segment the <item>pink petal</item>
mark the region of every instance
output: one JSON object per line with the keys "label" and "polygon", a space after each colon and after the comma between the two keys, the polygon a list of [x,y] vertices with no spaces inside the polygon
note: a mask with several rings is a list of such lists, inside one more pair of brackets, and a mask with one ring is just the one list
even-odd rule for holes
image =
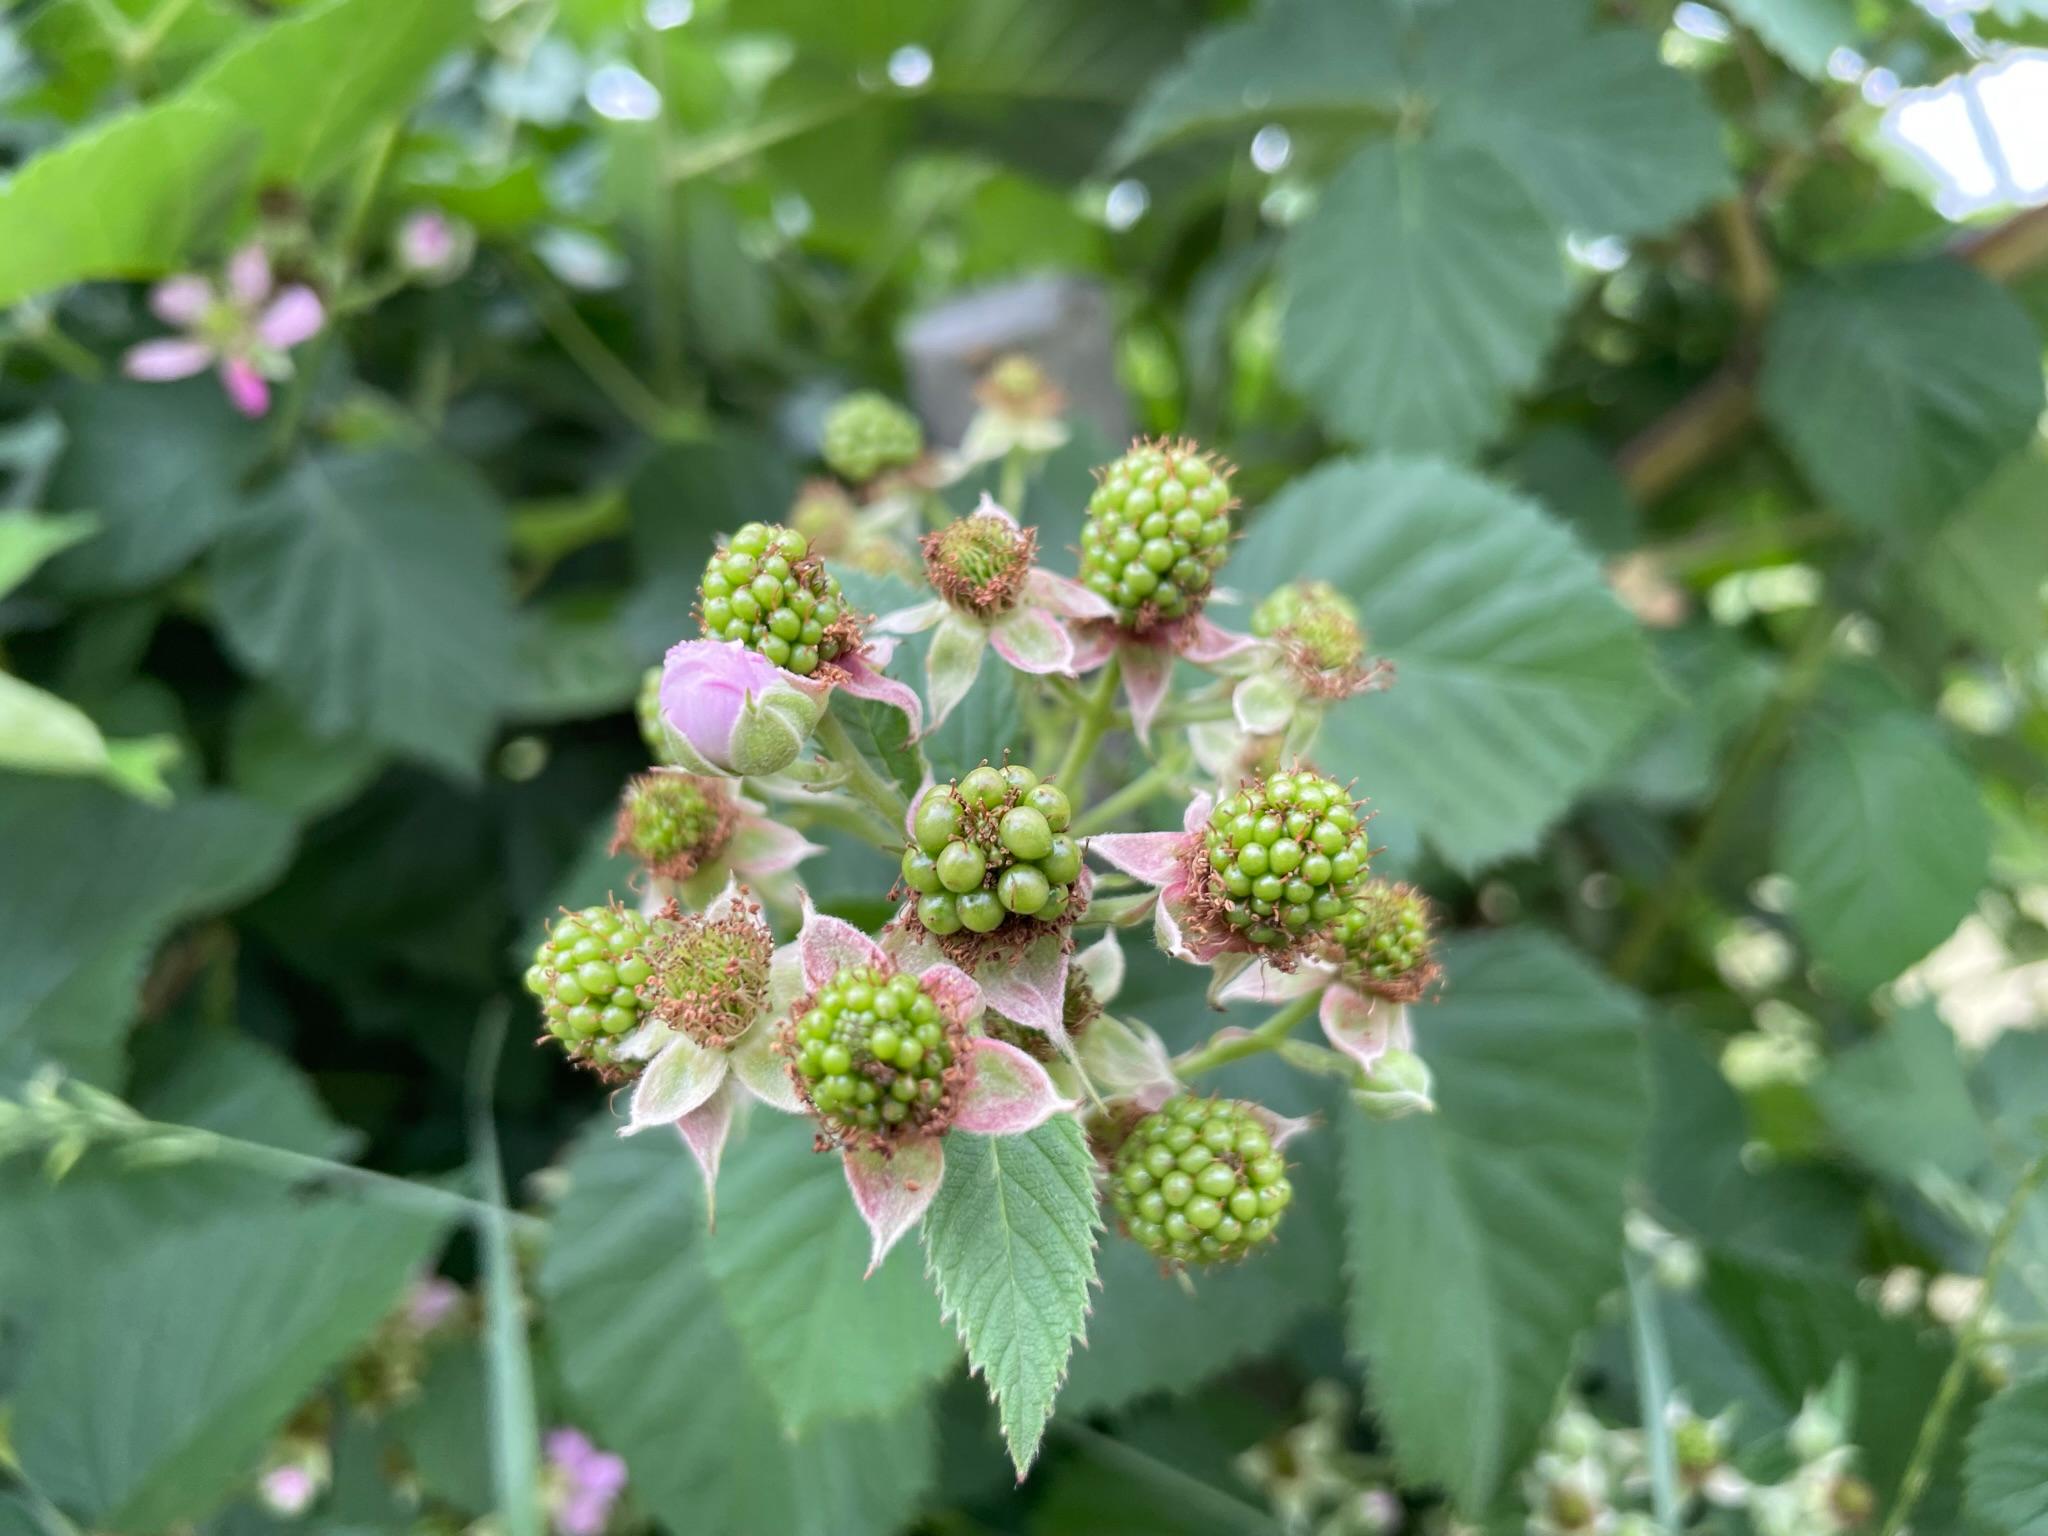
{"label": "pink petal", "polygon": [[1025,605],[1041,609],[1062,617],[1081,619],[1113,619],[1116,610],[1105,599],[1075,580],[1035,566],[1027,574],[1022,592],[1022,600]]}
{"label": "pink petal", "polygon": [[813,993],[829,985],[842,969],[855,966],[871,966],[893,971],[889,957],[876,942],[845,921],[818,913],[807,891],[802,896],[802,923],[797,941],[805,982]]}
{"label": "pink petal", "polygon": [[934,598],[884,614],[866,627],[871,635],[906,636],[923,632],[939,622],[950,611],[942,599]]}
{"label": "pink petal", "polygon": [[1149,740],[1149,729],[1167,695],[1170,685],[1174,659],[1172,652],[1149,645],[1134,644],[1121,647],[1123,689],[1129,702],[1133,728],[1141,741]]}
{"label": "pink petal", "polygon": [[189,377],[202,371],[214,361],[216,354],[210,343],[179,338],[167,338],[141,343],[131,348],[124,354],[123,371],[130,378],[148,381],[167,381]]}
{"label": "pink petal", "polygon": [[702,1105],[718,1090],[727,1075],[728,1063],[725,1052],[701,1046],[688,1036],[678,1033],[646,1068],[634,1086],[629,1123],[620,1133],[629,1136],[654,1126],[670,1124]]}
{"label": "pink petal", "polygon": [[1060,1095],[1043,1066],[1017,1047],[983,1036],[969,1041],[970,1071],[953,1126],[959,1130],[988,1135],[1019,1135],[1047,1122],[1052,1116],[1073,1108],[1075,1102]]}
{"label": "pink petal", "polygon": [[885,658],[877,654],[881,641],[870,641],[867,646],[868,656],[857,652],[841,658],[836,664],[846,675],[841,687],[853,696],[884,703],[901,710],[909,719],[911,737],[915,739],[923,734],[922,704],[914,690],[876,670],[876,665]]}
{"label": "pink petal", "polygon": [[1021,606],[995,625],[991,637],[994,649],[1017,670],[1038,675],[1053,674],[1074,675],[1075,641],[1064,625],[1041,609]]}
{"label": "pink petal", "polygon": [[989,633],[980,625],[950,612],[935,630],[927,656],[927,690],[932,711],[928,728],[935,730],[971,690],[979,672]]}
{"label": "pink petal", "polygon": [[948,1021],[965,1028],[978,1021],[985,1010],[984,991],[968,974],[950,963],[939,963],[922,972],[918,978],[921,986],[933,998]]}
{"label": "pink petal", "polygon": [[867,1275],[872,1275],[897,1241],[919,1221],[937,1193],[944,1171],[943,1146],[938,1138],[898,1143],[889,1154],[863,1149],[843,1152],[843,1163],[854,1202],[869,1227],[873,1241]]}
{"label": "pink petal", "polygon": [[1198,833],[1205,829],[1214,811],[1214,798],[1208,791],[1201,791],[1192,797],[1183,814],[1183,832],[1188,833]]}
{"label": "pink petal", "polygon": [[1178,648],[1182,656],[1199,665],[1210,666],[1235,658],[1246,657],[1268,647],[1268,643],[1253,636],[1223,629],[1203,615],[1197,615],[1183,630]]}
{"label": "pink petal", "polygon": [[799,833],[761,815],[742,814],[723,856],[740,876],[756,880],[793,869],[806,858],[825,851],[822,846],[809,842]]}
{"label": "pink petal", "polygon": [[1062,939],[1053,933],[1034,938],[1013,963],[987,966],[978,981],[988,1007],[1021,1025],[1041,1031],[1065,1053],[1069,1044],[1064,1022],[1066,977],[1069,960]]}
{"label": "pink petal", "polygon": [[992,516],[1002,521],[1013,529],[1019,526],[1015,517],[995,500],[991,494],[984,490],[971,516]]}
{"label": "pink petal", "polygon": [[300,285],[289,286],[269,305],[258,321],[257,335],[264,344],[281,351],[296,347],[318,333],[324,323],[325,313],[321,301],[311,288]]}
{"label": "pink petal", "polygon": [[715,1187],[723,1150],[730,1132],[735,1108],[735,1095],[729,1079],[722,1079],[716,1091],[700,1105],[677,1120],[675,1128],[699,1165],[705,1185],[708,1222],[715,1225]]}
{"label": "pink petal", "polygon": [[1085,840],[1085,849],[1125,873],[1154,886],[1163,887],[1180,877],[1182,870],[1182,855],[1187,843],[1187,832],[1152,832],[1148,833],[1096,834]]}
{"label": "pink petal", "polygon": [[1218,1001],[1225,1003],[1249,1002],[1273,1005],[1299,997],[1330,984],[1328,972],[1304,965],[1291,972],[1283,971],[1260,959],[1238,973],[1216,993]]}
{"label": "pink petal", "polygon": [[202,277],[186,274],[164,279],[151,289],[148,302],[151,312],[164,323],[181,329],[194,327],[207,313],[214,303],[214,294],[210,283]]}
{"label": "pink petal", "polygon": [[742,1087],[756,1099],[783,1113],[796,1114],[806,1113],[806,1107],[789,1074],[786,1061],[775,1049],[774,1014],[763,1017],[741,1035],[728,1052],[729,1071]]}
{"label": "pink petal", "polygon": [[230,357],[222,360],[219,371],[223,387],[235,409],[245,416],[255,418],[263,416],[267,411],[270,399],[269,385],[252,365],[244,358]]}
{"label": "pink petal", "polygon": [[1409,1048],[1412,1042],[1405,1007],[1369,998],[1343,985],[1330,985],[1320,1003],[1320,1021],[1329,1043],[1369,1071],[1391,1047]]}
{"label": "pink petal", "polygon": [[1118,649],[1119,631],[1113,623],[1105,621],[1086,623],[1077,627],[1073,634],[1076,650],[1073,664],[1077,673],[1084,674],[1095,670],[1105,664]]}
{"label": "pink petal", "polygon": [[250,245],[241,249],[231,257],[227,270],[227,291],[230,298],[240,307],[251,311],[269,297],[273,286],[273,278],[268,255],[260,245]]}

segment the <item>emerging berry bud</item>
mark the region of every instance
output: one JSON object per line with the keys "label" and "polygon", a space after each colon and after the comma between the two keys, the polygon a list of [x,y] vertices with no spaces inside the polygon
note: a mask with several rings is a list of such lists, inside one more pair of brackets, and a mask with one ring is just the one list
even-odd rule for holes
{"label": "emerging berry bud", "polygon": [[740,641],[695,640],[673,646],[665,659],[660,690],[661,715],[675,733],[674,754],[678,764],[698,774],[747,777],[778,773],[796,759],[824,709],[830,683],[797,678]]}
{"label": "emerging berry bud", "polygon": [[901,857],[902,880],[918,896],[910,915],[916,924],[943,942],[964,932],[974,936],[1030,934],[1070,916],[1073,886],[1083,867],[1080,845],[1067,832],[1073,812],[1065,793],[1021,763],[997,769],[985,762],[953,784],[932,786],[920,797],[912,816],[913,839]]}
{"label": "emerging berry bud", "polygon": [[640,775],[629,782],[621,798],[610,853],[630,852],[660,878],[684,881],[723,850],[730,839],[739,813],[725,782],[669,770]]}
{"label": "emerging berry bud", "polygon": [[1183,1093],[1139,1120],[1118,1148],[1111,1163],[1110,1196],[1127,1234],[1162,1261],[1183,1265],[1237,1260],[1272,1239],[1292,1193],[1286,1165],[1255,1105]]}
{"label": "emerging berry bud", "polygon": [[1010,611],[1016,604],[1036,553],[1036,532],[990,512],[976,512],[923,537],[920,544],[930,585],[953,607],[986,619]]}
{"label": "emerging berry bud", "polygon": [[830,983],[798,1006],[785,1041],[797,1087],[825,1127],[830,1144],[876,1145],[937,1135],[953,1121],[960,1070],[955,1064],[965,1045],[964,1035],[915,977],[864,964],[841,968]]}
{"label": "emerging berry bud", "polygon": [[1363,818],[1343,787],[1306,769],[1251,780],[1216,804],[1204,833],[1201,854],[1207,862],[1201,889],[1224,923],[1253,946],[1284,951],[1313,935],[1329,932],[1346,911],[1364,876],[1370,851]]}
{"label": "emerging berry bud", "polygon": [[1275,590],[1253,610],[1252,629],[1258,637],[1274,640],[1283,647],[1297,676],[1304,679],[1355,673],[1364,657],[1365,637],[1355,607],[1327,581],[1292,582]]}
{"label": "emerging berry bud", "polygon": [[642,951],[651,973],[639,990],[642,1008],[707,1048],[728,1049],[768,1008],[773,939],[758,907],[742,898],[718,917],[683,913],[675,902],[667,903]]}
{"label": "emerging berry bud", "polygon": [[729,542],[713,554],[700,585],[699,619],[707,639],[742,642],[777,666],[805,678],[858,644],[858,630],[847,610],[838,584],[800,534],[778,525],[748,523],[733,534]]}
{"label": "emerging berry bud", "polygon": [[1432,1073],[1420,1056],[1405,1047],[1394,1046],[1386,1049],[1363,1074],[1351,1094],[1353,1101],[1366,1113],[1376,1119],[1391,1121],[1435,1110]]}
{"label": "emerging berry bud", "polygon": [[1356,990],[1398,1002],[1414,1001],[1439,978],[1440,968],[1433,959],[1428,903],[1420,891],[1410,885],[1373,880],[1360,889],[1336,924],[1331,949],[1345,983]]}
{"label": "emerging berry bud", "polygon": [[638,1066],[615,1056],[616,1047],[642,1020],[642,1004],[635,990],[653,974],[644,950],[652,931],[647,919],[614,903],[565,914],[553,922],[525,975],[526,988],[539,1000],[547,1032],[562,1044],[570,1058],[610,1079],[629,1077]]}
{"label": "emerging berry bud", "polygon": [[907,468],[922,456],[924,444],[921,426],[914,415],[879,393],[864,390],[843,398],[826,414],[820,451],[828,468],[857,485],[865,485],[887,470]]}
{"label": "emerging berry bud", "polygon": [[1209,595],[1214,573],[1224,562],[1231,533],[1230,468],[1189,442],[1141,442],[1100,471],[1081,536],[1081,580],[1118,610],[1118,623],[1141,636],[1158,626],[1198,614]]}

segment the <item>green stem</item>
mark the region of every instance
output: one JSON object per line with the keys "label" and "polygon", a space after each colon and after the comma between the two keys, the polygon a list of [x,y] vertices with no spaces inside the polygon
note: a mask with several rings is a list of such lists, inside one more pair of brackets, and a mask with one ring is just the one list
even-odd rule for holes
{"label": "green stem", "polygon": [[693,413],[671,409],[588,326],[570,303],[557,293],[549,276],[531,258],[519,257],[514,264],[529,302],[556,342],[623,416],[647,436],[660,440],[676,440],[696,435],[701,428]]}
{"label": "green stem", "polygon": [[1000,472],[998,498],[1002,506],[1015,517],[1022,518],[1022,503],[1025,491],[1027,467],[1025,456],[1021,449],[1012,447],[1006,455]]}
{"label": "green stem", "polygon": [[510,1536],[542,1536],[539,1496],[539,1429],[522,1294],[494,1122],[493,1091],[505,1029],[505,1008],[500,1004],[489,1007],[478,1025],[471,1052],[469,1091],[470,1138],[475,1179],[484,1197],[475,1222],[482,1257],[491,1458],[496,1502]]}
{"label": "green stem", "polygon": [[1082,775],[1111,718],[1121,674],[1120,659],[1114,652],[1100,674],[1096,685],[1087,697],[1078,730],[1053,779],[1071,796],[1078,797],[1083,790]]}
{"label": "green stem", "polygon": [[835,827],[887,852],[900,852],[903,839],[901,831],[886,827],[866,808],[822,799],[800,803],[792,809],[792,819],[801,831],[812,825]]}
{"label": "green stem", "polygon": [[1789,731],[1820,682],[1836,626],[1833,611],[1823,604],[1816,607],[1799,639],[1772,700],[1735,753],[1700,820],[1690,847],[1674,862],[1614,954],[1612,972],[1624,982],[1635,982],[1654,956],[1666,930],[1739,817],[1754,782],[1776,756]]}
{"label": "green stem", "polygon": [[1984,1337],[1999,1273],[2030,1199],[2048,1176],[2048,1153],[2034,1157],[2020,1175],[1987,1250],[1980,1293],[1958,1337],[1955,1351],[1943,1374],[1921,1429],[1892,1507],[1883,1526],[1880,1536],[1900,1536],[1931,1479],[1935,1460],[1971,1364]]}
{"label": "green stem", "polygon": [[1072,1421],[1061,1421],[1055,1428],[1060,1435],[1109,1470],[1148,1485],[1171,1501],[1172,1507],[1203,1517],[1204,1523],[1253,1536],[1278,1536],[1281,1526],[1271,1514],[1242,1501],[1218,1487],[1157,1458],[1135,1446]]}
{"label": "green stem", "polygon": [[1631,1344],[1637,1379],[1639,1408],[1648,1462],[1653,1509],[1660,1530],[1675,1533],[1680,1529],[1682,1508],[1678,1490],[1676,1457],[1665,1409],[1671,1397],[1671,1377],[1667,1346],[1658,1311],[1654,1285],[1638,1254],[1624,1252],[1624,1268],[1631,1323]]}
{"label": "green stem", "polygon": [[1173,788],[1185,766],[1183,759],[1175,758],[1161,761],[1123,787],[1093,806],[1073,823],[1069,833],[1075,836],[1085,836],[1111,826],[1125,813],[1144,805],[1162,791]]}
{"label": "green stem", "polygon": [[813,741],[828,759],[848,772],[846,788],[878,813],[889,827],[902,828],[908,809],[908,801],[898,789],[874,770],[852,739],[841,720],[828,709],[813,730]]}
{"label": "green stem", "polygon": [[1233,719],[1234,711],[1231,699],[1227,696],[1219,700],[1207,701],[1191,701],[1162,710],[1156,723],[1165,726],[1208,722]]}
{"label": "green stem", "polygon": [[1316,1011],[1322,992],[1315,991],[1292,1000],[1273,1013],[1265,1022],[1250,1032],[1211,1038],[1208,1042],[1176,1059],[1175,1068],[1178,1077],[1188,1079],[1235,1061],[1277,1049],[1303,1020]]}

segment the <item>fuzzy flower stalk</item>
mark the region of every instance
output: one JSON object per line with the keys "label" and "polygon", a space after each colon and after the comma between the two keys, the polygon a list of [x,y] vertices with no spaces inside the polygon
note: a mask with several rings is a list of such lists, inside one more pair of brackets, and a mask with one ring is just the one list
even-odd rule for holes
{"label": "fuzzy flower stalk", "polygon": [[938,596],[881,617],[874,626],[878,633],[904,635],[933,631],[927,661],[927,690],[934,730],[972,689],[988,646],[1018,671],[1039,675],[1076,676],[1079,651],[1068,621],[1113,619],[1115,611],[1107,601],[1080,584],[1035,565],[1037,531],[1021,527],[1009,512],[985,494],[975,512],[927,535],[920,541],[927,579]]}
{"label": "fuzzy flower stalk", "polygon": [[326,320],[324,307],[316,292],[301,283],[278,287],[266,251],[252,244],[230,257],[220,288],[196,273],[168,278],[150,290],[151,313],[183,334],[139,343],[124,355],[123,370],[131,378],[152,381],[184,379],[213,366],[233,407],[252,419],[267,414],[271,401],[271,383],[291,376],[290,351],[318,334]]}
{"label": "fuzzy flower stalk", "polygon": [[841,1154],[852,1198],[873,1236],[869,1274],[927,1211],[945,1176],[944,1138],[953,1129],[993,1136],[1021,1134],[1072,1108],[1040,1064],[1022,1050],[980,1032],[986,1004],[981,990],[962,970],[943,962],[915,971],[849,923],[821,915],[807,906],[797,945],[805,994],[792,1008],[779,1040],[791,1081],[819,1128],[818,1146]]}

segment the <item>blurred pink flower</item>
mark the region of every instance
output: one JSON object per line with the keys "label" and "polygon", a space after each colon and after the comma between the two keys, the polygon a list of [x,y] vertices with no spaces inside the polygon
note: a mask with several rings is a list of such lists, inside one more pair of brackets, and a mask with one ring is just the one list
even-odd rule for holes
{"label": "blurred pink flower", "polygon": [[323,303],[309,286],[293,284],[277,289],[267,254],[258,246],[246,246],[229,259],[221,292],[203,277],[188,273],[167,279],[153,287],[149,300],[152,313],[184,334],[140,343],[126,353],[122,368],[132,378],[161,382],[189,377],[215,365],[231,404],[246,417],[261,417],[270,408],[270,381],[290,376],[289,350],[317,335],[326,320]]}
{"label": "blurred pink flower", "polygon": [[547,1501],[551,1521],[559,1536],[600,1536],[610,1521],[612,1508],[627,1483],[627,1466],[619,1456],[598,1450],[582,1431],[566,1427],[550,1431],[545,1442],[547,1466]]}

